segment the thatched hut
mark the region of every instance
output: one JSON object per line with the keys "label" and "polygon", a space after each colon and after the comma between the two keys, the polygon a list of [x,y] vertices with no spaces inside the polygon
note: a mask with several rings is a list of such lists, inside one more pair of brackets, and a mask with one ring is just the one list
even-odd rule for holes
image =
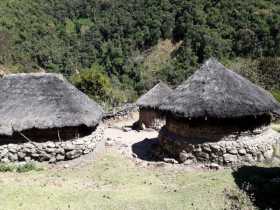
{"label": "thatched hut", "polygon": [[[61,75],[55,74],[35,73],[33,74],[23,74],[7,75],[0,79],[0,145],[8,144],[6,143],[19,145],[26,142],[39,143],[51,141],[52,142],[60,142],[59,145],[53,146],[56,148],[60,147],[62,142],[79,138],[90,135],[97,127],[103,115],[103,111],[100,106],[65,80]],[[47,145],[37,145],[41,148]],[[13,146],[17,148],[18,146]]]}
{"label": "thatched hut", "polygon": [[62,76],[55,74],[19,74],[4,76],[0,81],[0,141],[10,139],[16,141],[21,138],[20,132],[30,139],[35,141],[48,140],[58,140],[58,138],[65,140],[70,139],[78,135],[83,136],[93,131],[101,120],[103,113],[102,108],[65,80]]}
{"label": "thatched hut", "polygon": [[271,158],[273,151],[273,145],[279,136],[277,133],[272,131],[269,126],[271,122],[271,113],[280,107],[272,95],[231,70],[227,69],[215,59],[210,59],[186,81],[181,85],[169,96],[163,100],[159,109],[167,114],[166,125],[160,132],[159,137],[162,147],[172,155],[182,161],[197,162],[215,162],[221,164],[236,164],[246,162],[253,162]]}
{"label": "thatched hut", "polygon": [[158,108],[162,101],[164,97],[168,96],[172,91],[172,89],[162,82],[160,82],[156,85],[149,91],[138,99],[137,104],[139,107],[139,124],[144,124],[146,128],[160,129],[165,123],[165,118],[163,114],[159,112]]}

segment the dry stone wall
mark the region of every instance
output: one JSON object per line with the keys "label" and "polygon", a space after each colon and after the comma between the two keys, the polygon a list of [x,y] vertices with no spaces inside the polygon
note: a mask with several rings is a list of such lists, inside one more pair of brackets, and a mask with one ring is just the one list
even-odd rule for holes
{"label": "dry stone wall", "polygon": [[257,162],[261,162],[268,161],[272,160],[275,156],[280,146],[280,134],[270,129],[265,130],[263,133],[251,136],[243,136],[236,140],[229,139],[216,142],[195,143],[191,143],[184,137],[177,136],[176,134],[169,132],[165,127],[161,129],[159,136],[160,144],[164,151],[171,155],[177,159],[182,163],[188,164],[199,163],[216,163],[220,165],[231,166],[247,164],[253,164]]}
{"label": "dry stone wall", "polygon": [[104,144],[104,128],[100,125],[91,135],[81,138],[65,141],[58,142],[50,141],[39,143],[35,142],[31,142],[16,144],[6,144],[0,146],[0,161],[3,162],[29,161],[33,160],[42,162],[47,161],[51,163],[68,160],[74,159],[94,151],[100,144]]}

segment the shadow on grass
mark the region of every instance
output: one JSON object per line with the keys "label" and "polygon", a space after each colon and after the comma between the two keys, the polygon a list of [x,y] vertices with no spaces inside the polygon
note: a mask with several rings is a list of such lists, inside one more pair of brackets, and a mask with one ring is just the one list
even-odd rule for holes
{"label": "shadow on grass", "polygon": [[253,166],[244,166],[233,172],[233,174],[235,181],[239,188],[248,194],[255,206],[256,206],[260,209],[264,210],[268,209],[275,210],[280,210],[280,168],[265,168]]}
{"label": "shadow on grass", "polygon": [[161,160],[155,155],[159,147],[159,143],[158,138],[153,138],[151,139],[145,139],[142,141],[136,143],[132,145],[132,152],[136,154],[138,158],[147,161],[157,161]]}

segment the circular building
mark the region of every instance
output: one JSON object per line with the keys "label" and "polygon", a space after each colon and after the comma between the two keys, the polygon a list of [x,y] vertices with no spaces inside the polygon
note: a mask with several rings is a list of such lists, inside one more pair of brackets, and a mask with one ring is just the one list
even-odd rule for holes
{"label": "circular building", "polygon": [[235,165],[266,160],[272,158],[277,139],[279,139],[279,134],[270,128],[272,113],[280,107],[272,95],[231,70],[226,69],[224,66],[214,59],[210,59],[186,81],[181,85],[169,96],[164,99],[160,108],[166,115],[166,126],[161,129],[159,136],[160,143],[163,149],[180,161],[188,163],[199,162],[208,163],[206,162],[217,163],[223,165]]}
{"label": "circular building", "polygon": [[165,126],[165,116],[160,112],[159,112],[158,108],[161,103],[162,100],[172,92],[172,89],[162,82],[160,82],[156,85],[149,91],[138,99],[138,101],[136,102],[139,107],[140,111],[139,112],[139,124],[144,124],[146,128],[160,129],[164,124]]}
{"label": "circular building", "polygon": [[100,106],[65,80],[61,75],[56,74],[36,73],[30,74],[21,74],[7,75],[0,79],[0,160],[5,162],[12,161],[26,161],[32,159],[40,161],[56,161],[72,159],[93,151],[96,146],[102,139],[102,130],[98,127],[103,115],[103,111]]}

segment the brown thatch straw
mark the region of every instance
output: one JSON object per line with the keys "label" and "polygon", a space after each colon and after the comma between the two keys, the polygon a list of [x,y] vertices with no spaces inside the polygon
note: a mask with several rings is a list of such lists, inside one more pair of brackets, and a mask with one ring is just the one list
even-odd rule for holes
{"label": "brown thatch straw", "polygon": [[153,109],[158,108],[164,98],[169,95],[172,91],[172,89],[162,82],[160,82],[156,85],[149,91],[138,99],[136,103],[141,108],[151,108]]}
{"label": "brown thatch straw", "polygon": [[270,93],[234,72],[226,68],[216,60],[212,58],[210,59],[184,83],[174,90],[172,94],[163,100],[159,110],[170,112],[178,117],[191,118],[236,118],[248,116],[256,116],[275,111],[280,109],[280,105],[273,97]]}
{"label": "brown thatch straw", "polygon": [[103,111],[100,106],[65,80],[63,77],[57,74],[52,74],[39,73],[35,74],[19,74],[4,76],[0,81],[0,135],[12,136],[16,132],[20,132],[25,130],[34,128],[39,129],[45,129],[69,127],[81,126],[94,127],[99,123],[103,115]]}

